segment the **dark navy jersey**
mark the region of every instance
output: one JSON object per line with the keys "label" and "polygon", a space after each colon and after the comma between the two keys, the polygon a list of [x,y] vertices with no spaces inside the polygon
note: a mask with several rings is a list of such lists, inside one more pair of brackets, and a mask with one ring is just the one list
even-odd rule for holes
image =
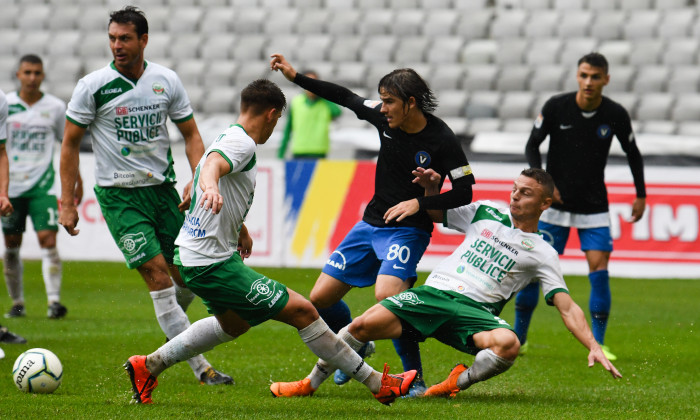
{"label": "dark navy jersey", "polygon": [[447,175],[451,178],[453,190],[469,190],[464,194],[460,194],[459,200],[450,202],[450,207],[456,207],[467,204],[471,201],[471,186],[475,181],[467,160],[458,140],[450,128],[440,119],[430,114],[426,114],[427,126],[418,133],[407,133],[398,128],[394,129],[389,128],[386,118],[380,111],[381,102],[363,98],[338,85],[298,75],[294,82],[304,88],[326,99],[348,108],[357,114],[358,118],[367,121],[376,127],[380,138],[380,147],[375,176],[375,189],[374,194],[363,215],[363,220],[376,227],[397,226],[416,227],[432,233],[433,223],[427,213],[423,210],[397,223],[385,224],[383,217],[389,208],[403,201],[424,196],[424,188],[412,182],[415,177],[411,172],[418,167],[431,168],[442,176],[441,185]]}
{"label": "dark navy jersey", "polygon": [[536,120],[526,147],[526,154],[529,166],[542,168],[542,160],[539,150],[539,146],[549,134],[549,146],[546,169],[552,176],[556,186],[560,192],[563,204],[552,204],[553,208],[574,213],[587,214],[599,213],[608,211],[608,203],[607,192],[604,180],[604,172],[613,136],[617,138],[626,154],[633,176],[637,197],[646,197],[644,182],[642,157],[636,144],[629,115],[622,106],[604,96],[600,105],[596,110],[588,112],[581,110],[576,103],[576,92],[555,95],[546,102],[540,114]]}

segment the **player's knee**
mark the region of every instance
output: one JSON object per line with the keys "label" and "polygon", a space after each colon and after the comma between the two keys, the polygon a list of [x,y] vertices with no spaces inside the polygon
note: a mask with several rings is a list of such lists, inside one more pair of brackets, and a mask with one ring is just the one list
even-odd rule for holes
{"label": "player's knee", "polygon": [[367,316],[362,315],[352,320],[348,327],[348,332],[354,337],[360,341],[369,341],[369,326],[367,322]]}
{"label": "player's knee", "polygon": [[515,360],[518,356],[520,344],[516,334],[510,330],[503,329],[503,331],[500,331],[496,340],[496,349],[491,349],[499,356],[508,360]]}
{"label": "player's knee", "polygon": [[335,297],[331,296],[312,290],[309,297],[310,303],[315,307],[320,309],[324,309],[330,307],[338,301]]}

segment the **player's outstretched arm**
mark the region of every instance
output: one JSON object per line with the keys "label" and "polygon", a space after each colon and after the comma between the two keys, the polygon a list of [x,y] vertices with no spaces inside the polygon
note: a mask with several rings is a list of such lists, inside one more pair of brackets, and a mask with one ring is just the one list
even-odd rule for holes
{"label": "player's outstretched arm", "polygon": [[58,222],[62,225],[71,236],[77,235],[80,231],[76,227],[79,220],[77,209],[76,196],[76,189],[79,171],[79,151],[81,142],[86,130],[68,120],[65,125],[60,157],[61,199],[61,203]]}
{"label": "player's outstretched arm", "polygon": [[[194,118],[188,120],[177,124],[178,129],[182,134],[185,141],[185,150],[193,175],[197,165],[201,158],[204,152],[203,142]],[[191,199],[192,180],[184,187],[183,194],[183,198],[182,202],[178,204],[178,209],[182,212],[189,208]]]}
{"label": "player's outstretched arm", "polygon": [[219,192],[218,183],[220,178],[231,171],[231,167],[227,160],[222,157],[218,152],[211,152],[207,157],[199,175],[199,187],[204,191],[199,201],[199,206],[207,210],[211,209],[213,214],[218,214],[223,206],[223,198]]}
{"label": "player's outstretched arm", "polygon": [[645,211],[646,205],[646,198],[642,197],[637,197],[633,203],[631,216],[627,221],[631,223],[635,223],[641,219]]}
{"label": "player's outstretched arm", "polygon": [[613,378],[621,378],[622,376],[612,363],[607,359],[599,345],[596,341],[587,322],[584,314],[580,307],[575,303],[568,293],[561,292],[554,295],[553,302],[559,311],[565,325],[584,346],[589,349],[588,362],[588,367],[593,367],[595,363],[599,363],[608,371],[612,374]]}

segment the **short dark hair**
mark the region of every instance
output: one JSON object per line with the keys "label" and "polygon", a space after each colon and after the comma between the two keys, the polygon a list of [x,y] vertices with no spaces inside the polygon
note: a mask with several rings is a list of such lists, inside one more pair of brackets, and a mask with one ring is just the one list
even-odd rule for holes
{"label": "short dark hair", "polygon": [[143,11],[134,6],[127,6],[120,10],[111,12],[109,24],[113,23],[126,24],[131,23],[135,25],[137,34],[140,38],[144,34],[148,34],[148,23]]}
{"label": "short dark hair", "polygon": [[555,185],[552,176],[543,169],[539,168],[527,168],[522,171],[521,175],[531,178],[538,182],[543,188],[545,198],[552,198],[554,190]]}
{"label": "short dark hair", "polygon": [[602,68],[605,74],[608,74],[608,62],[604,55],[597,52],[592,52],[587,54],[580,58],[578,62],[579,67],[582,63],[586,63],[594,67]]}
{"label": "short dark hair", "polygon": [[43,62],[41,58],[38,55],[34,54],[26,54],[21,57],[19,61],[19,66],[20,64],[25,62],[33,64],[39,64],[43,66]]}
{"label": "short dark hair", "polygon": [[384,76],[379,82],[378,87],[378,93],[383,89],[388,93],[397,97],[406,103],[411,97],[415,98],[417,107],[424,113],[429,113],[433,111],[437,108],[437,100],[426,82],[414,69],[407,68],[397,69]]}
{"label": "short dark hair", "polygon": [[258,79],[247,85],[241,92],[241,112],[250,112],[255,115],[261,114],[272,108],[282,111],[286,105],[286,99],[281,89],[272,81],[265,79]]}

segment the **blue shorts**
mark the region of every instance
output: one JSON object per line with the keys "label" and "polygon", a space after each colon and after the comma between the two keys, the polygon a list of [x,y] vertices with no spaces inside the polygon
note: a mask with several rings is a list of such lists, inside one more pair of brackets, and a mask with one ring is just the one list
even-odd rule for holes
{"label": "blue shorts", "polygon": [[329,257],[323,269],[323,273],[354,287],[367,287],[375,284],[378,274],[389,275],[397,277],[404,281],[416,278],[416,268],[430,241],[430,233],[417,228],[407,227],[385,227],[377,228],[361,220],[350,231],[336,249]]}
{"label": "blue shorts", "polygon": [[[582,251],[596,250],[599,251],[612,252],[613,248],[613,242],[609,227],[597,227],[595,228],[577,228]],[[564,254],[564,249],[569,237],[570,227],[550,224],[539,220],[538,229],[543,235],[544,239],[553,246],[560,255]]]}

